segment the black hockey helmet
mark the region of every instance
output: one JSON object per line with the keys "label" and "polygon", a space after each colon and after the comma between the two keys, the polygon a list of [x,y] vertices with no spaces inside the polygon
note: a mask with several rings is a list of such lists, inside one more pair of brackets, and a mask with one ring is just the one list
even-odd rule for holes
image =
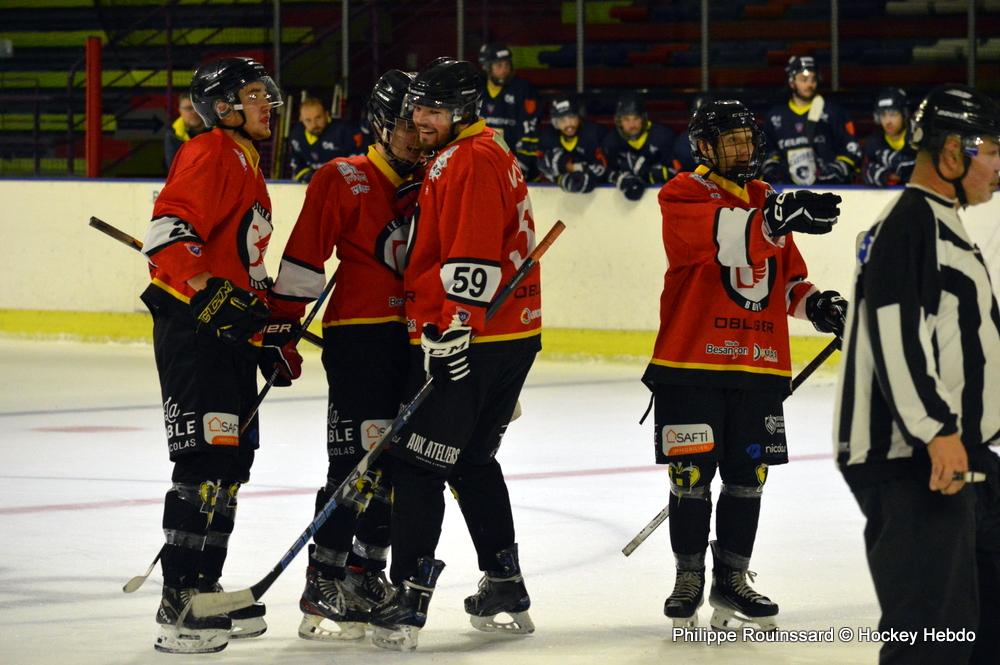
{"label": "black hockey helmet", "polygon": [[[214,61],[198,68],[194,74],[191,86],[191,99],[196,111],[209,128],[216,126],[221,119],[227,116],[234,110],[239,111],[243,116],[243,106],[240,101],[239,92],[242,88],[252,83],[260,81],[264,84],[269,105],[273,107],[281,106],[283,102],[277,86],[262,64],[251,58],[245,57],[232,57]],[[218,102],[224,102],[229,107],[221,110],[217,107]]]}
{"label": "black hockey helmet", "polygon": [[790,83],[798,73],[814,73],[819,78],[818,70],[816,67],[814,56],[804,56],[793,55],[789,59],[785,67],[786,78]]}
{"label": "black hockey helmet", "polygon": [[431,62],[423,71],[419,72],[408,88],[404,103],[404,113],[411,114],[414,106],[451,109],[453,123],[470,123],[477,120],[481,103],[482,91],[482,76],[472,63],[447,57],[440,57]]}
{"label": "black hockey helmet", "polygon": [[404,100],[409,86],[416,77],[415,73],[392,69],[383,74],[376,83],[367,104],[367,116],[377,143],[383,146],[388,162],[399,175],[408,175],[416,168],[417,163],[399,157],[391,146],[396,127],[399,122],[412,123],[411,116],[404,115]]}
{"label": "black hockey helmet", "polygon": [[876,97],[873,113],[875,122],[878,123],[880,114],[885,111],[897,111],[903,116],[904,121],[909,119],[908,99],[904,90],[897,87],[889,87],[881,89]]}
{"label": "black hockey helmet", "polygon": [[504,60],[509,60],[513,66],[512,57],[512,53],[509,47],[499,44],[485,44],[480,47],[479,51],[478,60],[481,67],[488,72],[489,68],[492,63]]}
{"label": "black hockey helmet", "polygon": [[[979,147],[985,138],[1000,143],[1000,106],[989,97],[967,86],[955,84],[948,84],[934,88],[922,101],[912,117],[910,131],[910,145],[915,149],[927,151],[935,157],[934,162],[938,175],[954,185],[960,205],[968,204],[961,182],[968,170],[972,158],[978,154]],[[953,179],[945,178],[941,172],[937,157],[949,136],[958,136],[961,142],[965,167],[961,176]]]}
{"label": "black hockey helmet", "polygon": [[582,107],[578,99],[568,95],[559,95],[551,99],[550,106],[550,120],[554,120],[569,116],[576,116],[581,117],[584,115]]}
{"label": "black hockey helmet", "polygon": [[[742,186],[759,175],[765,156],[765,138],[753,115],[742,102],[735,100],[719,100],[706,103],[697,109],[693,115],[688,128],[692,156],[696,162],[705,166],[726,178]],[[719,137],[726,132],[739,129],[746,129],[750,131],[752,151],[746,164],[734,164],[723,170],[714,157],[703,151],[699,145],[699,140],[706,142],[717,152],[719,148]]]}
{"label": "black hockey helmet", "polygon": [[[484,44],[479,51],[479,63],[486,75],[495,86],[504,86],[513,74],[513,65],[512,52],[507,46],[498,44]],[[500,62],[505,60],[510,63],[509,73],[502,78],[492,76],[491,68],[494,63]]]}
{"label": "black hockey helmet", "polygon": [[692,101],[689,113],[693,116],[696,111],[702,106],[709,102],[713,101],[713,94],[706,92],[702,92],[695,96]]}
{"label": "black hockey helmet", "polygon": [[940,150],[948,136],[957,135],[961,137],[963,148],[969,156],[973,156],[983,138],[990,138],[1000,142],[1000,107],[986,95],[966,86],[957,84],[936,87],[924,98],[912,118],[911,145],[915,148],[929,151],[936,154]]}
{"label": "black hockey helmet", "polygon": [[[626,93],[617,100],[614,119],[616,129],[621,137],[627,140],[635,140],[645,131],[648,118],[644,100],[639,95],[632,93]],[[631,134],[627,134],[622,130],[621,119],[623,116],[636,116],[642,119],[642,125],[638,132]]]}

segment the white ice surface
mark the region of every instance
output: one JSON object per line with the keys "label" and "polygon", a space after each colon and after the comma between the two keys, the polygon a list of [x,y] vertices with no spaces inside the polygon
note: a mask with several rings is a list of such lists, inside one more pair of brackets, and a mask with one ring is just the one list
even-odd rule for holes
{"label": "white ice surface", "polygon": [[[620,548],[667,503],[666,473],[652,464],[651,425],[637,425],[649,394],[639,382],[642,365],[537,363],[522,395],[524,416],[510,427],[499,456],[508,479],[536,633],[526,638],[506,638],[473,631],[462,608],[462,598],[474,591],[479,577],[473,550],[458,509],[450,498],[438,557],[447,561],[416,654],[387,653],[363,643],[325,644],[297,638],[298,602],[304,579],[304,555],[300,556],[266,594],[268,630],[261,638],[233,643],[218,655],[194,657],[159,654],[152,649],[161,578],[158,569],[137,594],[123,595],[121,584],[144,570],[162,543],[161,504],[170,471],[150,347],[0,340],[0,664],[204,663],[472,663],[488,665],[531,663],[810,663],[875,663],[878,645],[855,640],[830,644],[748,643],[713,645],[675,641],[661,608],[675,578],[666,525],[626,560]],[[752,567],[758,574],[756,588],[780,604],[779,626],[786,629],[871,628],[879,615],[864,558],[861,514],[831,460],[832,377],[816,377],[785,403],[792,463],[770,473]],[[315,488],[325,481],[325,392],[318,355],[307,356],[306,376],[291,389],[274,390],[262,409],[262,441],[250,484],[244,488],[223,582],[229,590],[249,586],[268,572],[311,519]],[[699,615],[706,626],[711,612],[706,602]]]}

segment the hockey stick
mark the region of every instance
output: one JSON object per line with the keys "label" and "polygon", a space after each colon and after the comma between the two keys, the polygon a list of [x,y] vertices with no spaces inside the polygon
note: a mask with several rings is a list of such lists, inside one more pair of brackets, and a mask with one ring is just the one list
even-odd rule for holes
{"label": "hockey stick", "polygon": [[[333,493],[331,497],[272,570],[259,581],[247,589],[224,592],[200,593],[194,596],[183,612],[189,612],[195,617],[202,617],[225,613],[250,606],[260,599],[329,517],[338,505],[343,504],[359,481],[386,447],[400,432],[433,389],[432,379],[428,378],[408,404],[403,406],[397,416],[382,435]],[[508,286],[499,292],[487,310],[487,319],[491,318],[550,246],[566,226],[558,220],[512,277]]]}
{"label": "hockey stick", "polygon": [[791,391],[792,393],[820,367],[840,345],[841,341],[840,337],[835,337],[791,380]]}
{"label": "hockey stick", "polygon": [[[165,543],[160,549],[147,569],[142,575],[133,577],[123,586],[122,591],[125,593],[132,593],[138,590],[148,578],[156,564],[161,559],[166,547]],[[209,505],[209,509],[206,514],[206,536],[202,543],[202,552],[206,544],[208,530],[213,520],[219,490],[221,486],[221,479],[216,481],[215,488]]]}
{"label": "hockey stick", "polygon": [[809,109],[807,113],[807,121],[805,127],[805,135],[812,146],[817,125],[820,120],[825,109],[825,100],[822,95],[816,94],[813,98]]}
{"label": "hockey stick", "polygon": [[[823,364],[838,347],[841,341],[839,337],[834,339],[815,356],[791,381],[791,394]],[[622,549],[622,553],[627,557],[631,555],[669,516],[669,504],[662,510]]]}
{"label": "hockey stick", "polygon": [[[143,248],[143,242],[100,219],[92,216],[89,223],[90,226],[141,253]],[[305,339],[320,348],[323,348],[323,342],[321,337],[307,330],[302,336]]]}
{"label": "hockey stick", "polygon": [[622,553],[627,557],[645,541],[648,536],[660,526],[669,516],[669,504],[664,508],[622,549]]}
{"label": "hockey stick", "polygon": [[[293,346],[296,346],[303,337],[308,327],[314,319],[334,287],[336,280],[336,273],[334,273],[329,280],[307,316],[303,321],[297,334],[294,339]],[[261,391],[258,395],[250,412],[240,429],[240,436],[244,433],[259,409],[264,399],[274,384],[280,373],[280,369],[276,366]]]}

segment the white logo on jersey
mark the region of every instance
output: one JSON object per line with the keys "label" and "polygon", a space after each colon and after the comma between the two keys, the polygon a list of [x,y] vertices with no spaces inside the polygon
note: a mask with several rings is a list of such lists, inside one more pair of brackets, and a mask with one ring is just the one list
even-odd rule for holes
{"label": "white logo on jersey", "polygon": [[519,223],[518,234],[524,233],[526,237],[526,252],[522,255],[516,248],[509,253],[508,257],[516,269],[519,269],[524,262],[535,248],[535,236],[532,212],[530,200],[526,195],[517,205]]}
{"label": "white logo on jersey", "polygon": [[271,214],[256,201],[245,218],[244,226],[245,258],[250,279],[251,286],[258,289],[267,289],[270,284],[264,259],[272,231]]}
{"label": "white logo on jersey", "polygon": [[245,156],[242,150],[234,148],[233,150],[239,159],[245,171],[248,169],[248,164]]}
{"label": "white logo on jersey", "polygon": [[435,181],[440,177],[450,158],[460,146],[458,145],[454,145],[436,158],[434,163],[428,174],[428,180]]}
{"label": "white logo on jersey", "polygon": [[348,184],[355,183],[368,183],[367,175],[359,170],[351,164],[345,161],[337,161],[335,163],[338,171],[343,177]]}

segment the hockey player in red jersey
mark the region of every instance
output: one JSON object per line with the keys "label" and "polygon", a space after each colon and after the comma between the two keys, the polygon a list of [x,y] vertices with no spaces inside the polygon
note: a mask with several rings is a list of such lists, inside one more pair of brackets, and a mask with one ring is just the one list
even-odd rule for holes
{"label": "hockey player in red jersey", "polygon": [[840,196],[799,191],[775,194],[766,183],[757,179],[764,155],[763,135],[752,115],[738,100],[711,101],[694,112],[689,129],[692,151],[700,166],[669,181],[659,192],[668,265],[660,305],[661,323],[651,361],[643,377],[655,400],[655,454],[657,463],[667,465],[670,482],[670,531],[677,572],[674,589],[663,610],[676,626],[695,626],[705,587],[705,560],[712,507],[710,485],[718,467],[723,483],[716,516],[716,540],[711,543],[714,561],[710,603],[715,609],[711,622],[715,628],[734,628],[734,619],[772,629],[778,606],[748,586],[748,566],[757,530],[761,497],[769,466],[787,462],[782,401],[789,391],[790,366],[787,316],[809,319],[820,331],[841,334],[846,303],[835,291],[820,292],[806,280],[806,267],[790,232],[827,233],[838,220]]}
{"label": "hockey player in red jersey", "polygon": [[[306,191],[306,199],[285,250],[271,300],[275,318],[270,325],[294,330],[308,302],[318,298],[325,285],[324,264],[335,252],[339,261],[336,283],[323,318],[323,361],[329,385],[327,444],[329,463],[326,485],[316,494],[317,513],[396,415],[404,394],[408,363],[402,272],[411,214],[420,183],[413,178],[422,156],[416,131],[409,119],[401,117],[403,99],[413,75],[392,69],[377,81],[368,103],[368,118],[377,139],[365,156],[337,158],[317,170]],[[383,466],[372,496],[359,519],[357,506],[340,505],[314,535],[300,608],[304,614],[298,634],[307,640],[363,639],[371,608],[384,600],[386,584],[384,574],[389,542],[389,468]],[[337,623],[339,631],[321,625],[324,619]]]}
{"label": "hockey player in red jersey", "polygon": [[258,443],[257,419],[246,422],[256,398],[256,375],[262,327],[269,313],[264,298],[271,282],[263,262],[271,233],[271,205],[253,141],[270,137],[270,109],[281,104],[280,93],[262,65],[248,58],[228,58],[203,66],[194,75],[190,98],[210,130],[190,140],[179,149],[155,205],[143,249],[150,262],[151,283],[141,297],[152,313],[154,350],[161,387],[173,486],[166,494],[162,521],[166,543],[162,551],[163,593],[156,619],[161,629],[155,649],[175,653],[219,652],[231,638],[257,636],[266,629],[263,604],[229,614],[198,619],[179,616],[194,593],[217,589],[236,513],[237,489],[246,482]]}
{"label": "hockey player in red jersey", "polygon": [[[424,147],[435,151],[423,181],[404,274],[407,321],[411,342],[410,395],[431,374],[435,388],[413,416],[408,429],[394,444],[391,579],[395,588],[389,602],[373,611],[374,644],[389,649],[414,649],[443,562],[434,557],[444,514],[443,484],[449,482],[465,518],[484,575],[478,592],[464,601],[474,627],[490,632],[527,633],[534,629],[527,611],[531,603],[521,575],[510,502],[501,467],[495,457],[524,381],[541,343],[540,280],[537,271],[529,274],[511,299],[487,323],[486,306],[534,248],[534,227],[525,179],[509,146],[478,117],[481,89],[480,74],[471,63],[440,57],[418,75],[407,96]],[[510,614],[510,622],[496,620],[498,613]]]}

